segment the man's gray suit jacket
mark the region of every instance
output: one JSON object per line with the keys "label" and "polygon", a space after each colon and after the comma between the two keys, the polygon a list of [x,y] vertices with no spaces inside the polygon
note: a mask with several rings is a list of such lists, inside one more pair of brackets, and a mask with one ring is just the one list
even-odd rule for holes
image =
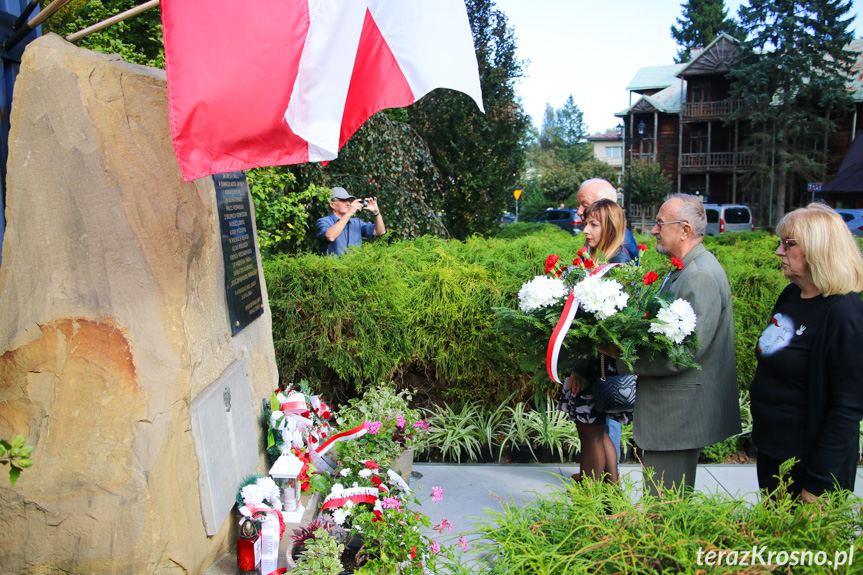
{"label": "man's gray suit jacket", "polygon": [[653,451],[670,451],[699,448],[714,444],[740,432],[741,425],[736,377],[733,313],[730,285],[724,270],[713,254],[698,243],[683,259],[684,268],[672,272],[662,291],[672,291],[676,298],[683,298],[691,304],[697,316],[696,328],[701,347],[694,357],[702,369],[682,368],[663,359],[634,361],[633,373],[639,374],[633,425],[635,441],[640,448]]}

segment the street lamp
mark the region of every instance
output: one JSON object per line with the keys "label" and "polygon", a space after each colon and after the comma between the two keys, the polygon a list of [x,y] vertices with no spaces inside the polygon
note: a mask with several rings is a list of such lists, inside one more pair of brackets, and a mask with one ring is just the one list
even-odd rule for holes
{"label": "street lamp", "polygon": [[616,127],[615,129],[618,137],[622,138],[624,130],[624,125],[619,123]]}

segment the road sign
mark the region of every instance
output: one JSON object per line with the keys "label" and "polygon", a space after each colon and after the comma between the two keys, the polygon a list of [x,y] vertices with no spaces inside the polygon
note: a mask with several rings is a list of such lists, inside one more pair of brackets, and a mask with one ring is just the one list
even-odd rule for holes
{"label": "road sign", "polygon": [[513,194],[516,200],[519,200],[521,193],[522,195],[522,190],[518,189],[520,190],[515,190]]}
{"label": "road sign", "polygon": [[808,191],[811,192],[818,192],[822,191],[822,183],[809,183],[808,186]]}

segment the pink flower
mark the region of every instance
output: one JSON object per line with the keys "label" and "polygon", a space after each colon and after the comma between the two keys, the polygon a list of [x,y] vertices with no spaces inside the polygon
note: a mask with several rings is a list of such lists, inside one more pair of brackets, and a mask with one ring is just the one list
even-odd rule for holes
{"label": "pink flower", "polygon": [[386,509],[395,509],[400,512],[401,511],[400,506],[400,501],[396,498],[384,497],[382,507]]}
{"label": "pink flower", "polygon": [[406,421],[402,415],[397,415],[396,418],[396,425],[399,429],[403,429],[405,425]]}
{"label": "pink flower", "polygon": [[465,536],[461,536],[458,540],[461,546],[463,552],[467,550],[468,544],[467,546],[467,541]]}
{"label": "pink flower", "polygon": [[440,547],[436,540],[433,540],[429,550],[431,550],[433,554],[438,554],[440,551]]}
{"label": "pink flower", "polygon": [[439,525],[432,527],[437,530],[442,534],[445,529],[448,529],[450,533],[451,533],[454,526],[452,522],[444,518]]}
{"label": "pink flower", "polygon": [[438,487],[433,487],[432,501],[435,502],[442,500],[443,492],[442,487],[436,486]]}
{"label": "pink flower", "polygon": [[428,430],[430,426],[426,421],[420,420],[414,423],[414,427],[417,429]]}
{"label": "pink flower", "polygon": [[364,421],[364,427],[369,434],[373,435],[377,434],[380,430],[382,423],[378,421]]}

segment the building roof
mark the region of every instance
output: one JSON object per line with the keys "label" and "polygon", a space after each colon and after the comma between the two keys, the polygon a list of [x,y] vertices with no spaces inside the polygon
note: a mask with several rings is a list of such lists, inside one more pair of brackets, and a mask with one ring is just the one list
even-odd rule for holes
{"label": "building roof", "polygon": [[622,141],[622,135],[618,134],[616,130],[612,130],[602,134],[597,134],[590,136],[586,137],[586,141]]}
{"label": "building roof", "polygon": [[659,89],[664,89],[676,83],[679,84],[681,80],[676,76],[687,64],[672,64],[672,65],[645,67],[639,69],[636,74],[627,87],[628,91],[640,92],[648,90]]}
{"label": "building roof", "polygon": [[863,192],[863,137],[855,138],[842,163],[836,176],[822,188],[822,192]]}
{"label": "building roof", "polygon": [[681,109],[681,105],[685,91],[681,89],[680,82],[678,81],[664,89],[650,96],[642,95],[631,107],[614,114],[618,117],[626,116],[631,112],[641,112],[656,111],[664,113],[679,113]]}
{"label": "building roof", "polygon": [[678,77],[703,74],[728,73],[729,65],[739,53],[739,40],[722,31],[707,47],[700,50],[697,54],[693,51],[691,60],[677,73]]}

